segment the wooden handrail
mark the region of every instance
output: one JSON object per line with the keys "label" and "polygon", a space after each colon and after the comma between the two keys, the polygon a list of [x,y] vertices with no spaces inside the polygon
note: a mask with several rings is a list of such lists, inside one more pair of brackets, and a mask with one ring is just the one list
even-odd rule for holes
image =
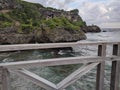
{"label": "wooden handrail", "polygon": [[79,45],[97,45],[108,44],[112,44],[110,45],[115,44],[116,44],[120,43],[120,42],[95,42],[91,41],[93,42],[89,41],[79,41],[81,42],[77,42],[63,43],[54,43],[40,44],[22,44],[8,45],[0,45],[0,52],[7,51],[13,51],[22,50],[26,50],[41,49],[56,48],[72,47]]}
{"label": "wooden handrail", "polygon": [[74,64],[87,63],[99,62],[106,61],[117,61],[115,60],[120,61],[120,57],[116,56],[109,56],[105,57],[95,56],[81,56],[79,57],[72,57],[60,58],[46,59],[35,60],[25,61],[12,62],[0,63],[0,67],[5,67],[9,69],[25,68],[36,67],[51,66],[66,65]]}

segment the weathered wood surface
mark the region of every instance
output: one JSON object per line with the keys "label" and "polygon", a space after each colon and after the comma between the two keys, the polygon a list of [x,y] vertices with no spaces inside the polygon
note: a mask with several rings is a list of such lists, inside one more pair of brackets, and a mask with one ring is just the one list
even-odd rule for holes
{"label": "weathered wood surface", "polygon": [[10,90],[10,74],[8,70],[9,69],[7,69],[3,67],[1,67],[1,73],[2,71],[1,76],[1,90]]}
{"label": "weathered wood surface", "polygon": [[28,79],[34,83],[44,88],[44,89],[51,90],[62,90],[76,81],[82,76],[86,74],[87,73],[97,65],[100,63],[90,63],[92,64],[88,64],[84,65],[75,71],[59,83],[56,85],[45,79],[40,77],[40,76],[37,75],[29,71],[24,69],[20,69],[17,71],[15,72],[20,76],[22,76],[26,79]]}
{"label": "weathered wood surface", "polygon": [[27,79],[31,81],[37,85],[38,85],[45,89],[50,90],[57,90],[57,89],[56,85],[45,79],[40,77],[37,75],[27,70],[23,69],[19,70],[17,72],[18,75],[25,77],[25,79]]}
{"label": "weathered wood surface", "polygon": [[109,61],[120,60],[120,57],[114,56],[105,57],[95,56],[81,56],[79,57],[75,57],[61,58],[47,59],[43,60],[45,59],[40,60],[36,60],[26,61],[13,62],[5,63],[0,63],[0,66],[6,67],[6,68],[10,69],[25,68],[35,67],[50,66],[65,65],[74,64],[85,63],[98,62],[105,61],[102,59],[106,59],[104,60]]}
{"label": "weathered wood surface", "polygon": [[[111,77],[110,90],[120,90],[119,83],[120,85],[120,61],[113,61],[112,64],[111,73]],[[113,55],[120,56],[120,44],[116,45],[115,43],[113,46]]]}
{"label": "weathered wood surface", "polygon": [[84,65],[75,71],[63,80],[59,83],[57,85],[58,90],[62,90],[66,88],[67,87],[72,84],[79,79],[84,75],[94,68],[94,67],[98,65],[100,63],[90,63],[92,64],[88,64]]}
{"label": "weathered wood surface", "polygon": [[104,76],[105,64],[106,50],[106,44],[101,44],[103,45],[99,45],[98,48],[98,56],[99,56],[103,57],[103,61],[97,66],[97,70],[96,83],[96,90],[104,90]]}
{"label": "weathered wood surface", "polygon": [[120,76],[120,62],[119,61],[116,61],[112,62],[111,76],[111,79],[110,90],[120,90],[119,84],[120,82],[119,78]]}
{"label": "weathered wood surface", "polygon": [[0,90],[2,90],[2,67],[0,67]]}
{"label": "weathered wood surface", "polygon": [[65,47],[73,47],[79,45],[101,45],[105,43],[106,44],[118,44],[118,42],[92,42],[94,41],[90,42],[86,41],[80,41],[82,42],[77,42],[63,43],[54,43],[40,44],[23,44],[9,45],[0,45],[0,52],[5,51],[10,51],[25,50],[39,49],[54,48],[59,48],[62,47],[60,48]]}

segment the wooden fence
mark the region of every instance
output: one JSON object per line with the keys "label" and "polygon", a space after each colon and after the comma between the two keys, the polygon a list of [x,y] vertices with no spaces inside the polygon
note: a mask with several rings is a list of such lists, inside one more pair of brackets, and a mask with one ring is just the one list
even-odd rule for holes
{"label": "wooden fence", "polygon": [[[80,45],[97,45],[98,47],[98,56],[84,56],[74,57],[60,58],[48,59],[40,60],[24,61],[4,63],[0,63],[0,85],[1,89],[0,90],[10,90],[10,72],[12,71],[16,73],[16,74],[20,76],[24,76],[25,78],[30,80],[32,82],[46,89],[47,90],[65,90],[65,88],[77,81],[79,78],[87,73],[96,66],[97,66],[96,85],[96,90],[105,90],[104,87],[104,79],[105,61],[110,61],[112,62],[111,77],[110,86],[110,90],[120,90],[119,83],[120,85],[119,77],[120,79],[120,42],[74,42],[70,43],[57,43],[39,44],[27,44],[9,45],[0,45],[0,52],[16,51],[23,50],[41,49],[52,48],[57,48],[72,47]],[[36,67],[49,66],[66,65],[75,64],[79,64],[81,63],[85,64],[68,76],[58,84],[55,84],[33,73],[25,69],[27,68]],[[112,55],[108,56],[106,55],[106,51],[107,45],[112,45],[113,47]]]}

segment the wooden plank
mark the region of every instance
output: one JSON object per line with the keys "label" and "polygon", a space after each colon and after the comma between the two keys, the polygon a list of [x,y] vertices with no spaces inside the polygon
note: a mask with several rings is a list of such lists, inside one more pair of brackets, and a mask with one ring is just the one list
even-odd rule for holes
{"label": "wooden plank", "polygon": [[[96,90],[104,90],[104,73],[105,65],[105,61],[103,61],[97,66],[97,70],[96,83]],[[106,44],[102,44],[104,45],[99,45],[98,48],[98,56],[104,57],[103,58],[103,60],[105,60],[106,52]]]}
{"label": "wooden plank", "polygon": [[120,60],[120,57],[114,56],[106,57],[106,58],[98,56],[81,56],[79,57],[75,57],[61,58],[48,59],[38,60],[25,61],[13,62],[4,63],[0,63],[0,66],[7,67],[5,68],[11,69],[26,68],[35,67],[50,66],[64,65],[75,64],[83,63],[98,62],[103,61],[104,58],[107,62],[108,59],[109,61]]}
{"label": "wooden plank", "polygon": [[64,89],[75,82],[76,81],[81,77],[87,73],[92,69],[100,63],[92,63],[90,64],[84,65],[75,71],[63,80],[59,83],[57,85],[58,90],[63,90]]}
{"label": "wooden plank", "polygon": [[36,84],[45,89],[50,90],[57,90],[57,89],[56,85],[49,81],[31,72],[27,70],[23,69],[19,70],[18,70],[17,74],[21,76],[25,77],[25,79],[27,79]]}
{"label": "wooden plank", "polygon": [[[111,77],[110,90],[120,90],[119,83],[120,85],[119,77],[120,79],[120,61],[113,61],[112,64],[111,73]],[[115,44],[113,46],[113,55],[117,55],[120,56],[120,43],[119,45]]]}
{"label": "wooden plank", "polygon": [[77,45],[102,45],[103,43],[110,44],[116,44],[119,42],[95,42],[91,41],[93,42],[88,41],[90,42],[86,41],[82,41],[78,42],[71,42],[67,43],[69,42],[65,43],[53,43],[39,44],[23,44],[9,45],[0,45],[0,52],[6,51],[10,51],[25,50],[40,49],[53,48],[68,47],[73,47]]}
{"label": "wooden plank", "polygon": [[96,82],[96,90],[104,90],[104,72],[105,66],[105,62],[101,62],[97,67],[97,71]]}
{"label": "wooden plank", "polygon": [[2,67],[0,67],[0,90],[2,90]]}
{"label": "wooden plank", "polygon": [[119,71],[120,67],[120,62],[116,61],[112,62],[111,76],[110,89],[111,90],[120,90],[119,84],[120,70]]}
{"label": "wooden plank", "polygon": [[8,70],[9,69],[3,68],[2,69],[2,77],[1,75],[2,79],[2,86],[1,84],[2,89],[0,90],[10,90],[10,74]]}

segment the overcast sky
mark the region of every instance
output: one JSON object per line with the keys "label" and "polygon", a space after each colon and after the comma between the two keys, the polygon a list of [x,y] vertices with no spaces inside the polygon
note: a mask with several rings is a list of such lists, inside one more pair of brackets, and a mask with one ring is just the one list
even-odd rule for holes
{"label": "overcast sky", "polygon": [[101,27],[116,27],[116,28],[120,27],[120,0],[26,0],[26,1],[39,3],[47,7],[53,7],[59,9],[69,10],[77,8],[78,10],[79,8],[79,14],[83,19],[83,20],[87,22],[88,26],[90,24],[95,24],[100,26]]}

